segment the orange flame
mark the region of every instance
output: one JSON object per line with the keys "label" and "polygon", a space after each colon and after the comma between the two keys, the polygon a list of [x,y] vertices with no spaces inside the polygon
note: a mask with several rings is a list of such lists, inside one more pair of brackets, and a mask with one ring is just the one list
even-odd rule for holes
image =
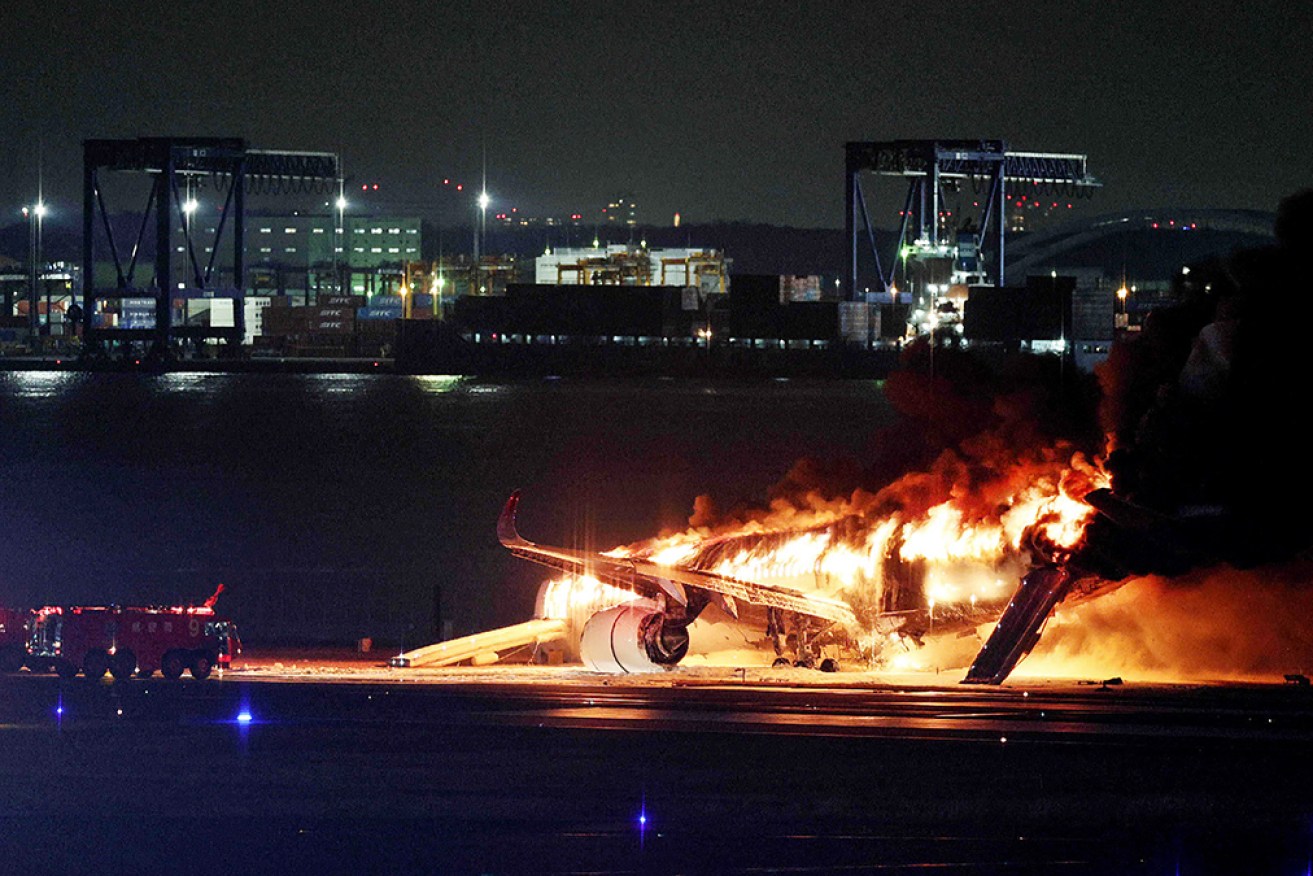
{"label": "orange flame", "polygon": [[[715,530],[701,527],[610,551],[611,556],[639,556],[664,565],[689,566],[731,577],[847,599],[854,605],[894,611],[911,605],[966,610],[999,604],[1009,597],[1021,575],[1036,560],[1061,559],[1077,547],[1094,509],[1080,497],[1108,483],[1105,473],[1078,453],[1062,461],[1051,451],[1037,459],[1018,462],[975,485],[950,482],[947,498],[932,504],[917,501],[928,492],[925,473],[909,476],[874,495],[859,491],[846,501],[824,501],[808,495],[802,507],[777,500],[768,513]],[[901,591],[893,576],[911,564],[920,569],[920,599]]]}
{"label": "orange flame", "polygon": [[545,582],[540,592],[537,614],[538,618],[565,620],[576,630],[581,630],[584,622],[595,613],[639,598],[637,594],[607,584],[590,575],[568,575]]}

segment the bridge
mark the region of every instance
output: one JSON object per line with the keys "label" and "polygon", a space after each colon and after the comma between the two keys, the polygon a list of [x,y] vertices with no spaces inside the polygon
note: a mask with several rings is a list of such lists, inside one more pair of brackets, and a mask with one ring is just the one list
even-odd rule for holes
{"label": "bridge", "polygon": [[1275,213],[1257,210],[1161,208],[1157,209],[1135,209],[1075,220],[1041,231],[1028,234],[1010,243],[1007,254],[1006,269],[1009,274],[1025,276],[1065,253],[1076,250],[1103,238],[1140,230],[1207,230],[1233,232],[1263,237],[1272,237]]}

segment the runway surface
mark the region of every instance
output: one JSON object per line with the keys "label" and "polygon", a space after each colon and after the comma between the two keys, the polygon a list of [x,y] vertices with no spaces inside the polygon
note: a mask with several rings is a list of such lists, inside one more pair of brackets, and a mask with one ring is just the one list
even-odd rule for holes
{"label": "runway surface", "polygon": [[91,682],[21,674],[0,678],[0,860],[25,872],[368,873],[672,872],[1305,873],[1309,865],[1313,802],[1306,764],[1313,736],[1313,694],[1301,687],[1103,687],[1061,682],[1015,684],[999,689],[877,681],[866,674],[693,670],[637,680],[602,679],[562,667],[535,667],[419,673],[384,669],[372,662],[288,658],[256,662],[208,682],[148,680]]}

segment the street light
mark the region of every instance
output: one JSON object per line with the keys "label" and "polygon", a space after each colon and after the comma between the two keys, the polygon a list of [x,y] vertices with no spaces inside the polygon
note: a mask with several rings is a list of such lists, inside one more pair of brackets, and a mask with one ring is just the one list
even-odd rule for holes
{"label": "street light", "polygon": [[491,200],[489,195],[485,189],[478,195],[477,202],[480,211],[479,228],[477,233],[476,242],[476,261],[484,241],[484,236],[486,232],[486,212]]}
{"label": "street light", "polygon": [[442,315],[442,297],[444,288],[446,283],[445,278],[441,273],[441,267],[439,266],[439,272],[434,278],[432,284],[433,306],[433,314],[436,319],[441,319]]}
{"label": "street light", "polygon": [[342,188],[344,182],[339,179],[339,194],[335,202],[337,213],[337,221],[334,227],[333,246],[333,261],[335,280],[338,285],[339,294],[348,294],[350,290],[345,287],[342,275],[340,253],[345,253],[347,241],[345,233],[344,218],[344,212],[348,204]]}
{"label": "street light", "polygon": [[25,206],[21,209],[23,216],[28,219],[29,231],[28,275],[29,283],[29,327],[31,344],[35,345],[39,334],[38,302],[39,265],[41,245],[42,221],[47,212],[47,208],[43,201],[39,200],[31,207]]}
{"label": "street light", "polygon": [[483,238],[486,227],[486,209],[492,201],[485,187],[477,197],[477,202],[480,212],[479,221],[474,233],[474,287],[481,292],[481,270],[480,261]]}

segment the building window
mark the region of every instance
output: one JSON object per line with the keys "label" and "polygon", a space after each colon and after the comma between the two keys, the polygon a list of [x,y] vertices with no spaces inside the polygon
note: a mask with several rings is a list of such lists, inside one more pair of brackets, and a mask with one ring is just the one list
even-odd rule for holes
{"label": "building window", "polygon": [[325,233],[325,229],[321,227],[316,227],[312,230],[314,234],[321,234]]}
{"label": "building window", "polygon": [[271,233],[271,227],[263,227],[258,230],[264,234]]}
{"label": "building window", "polygon": [[285,252],[289,253],[293,253],[297,251],[295,247],[286,247]]}
{"label": "building window", "polygon": [[296,233],[297,229],[294,227],[285,227],[285,233],[292,234]]}

